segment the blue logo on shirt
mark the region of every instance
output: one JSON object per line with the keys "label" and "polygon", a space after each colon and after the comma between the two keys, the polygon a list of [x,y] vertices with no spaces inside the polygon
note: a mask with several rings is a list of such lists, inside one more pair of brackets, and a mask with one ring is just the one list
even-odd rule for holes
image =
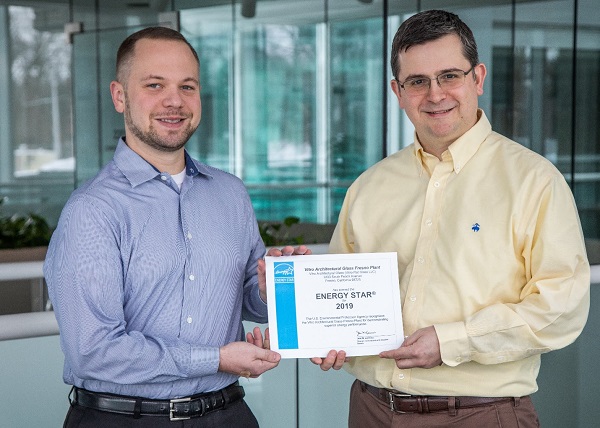
{"label": "blue logo on shirt", "polygon": [[474,232],[478,232],[480,230],[480,226],[479,223],[474,223],[472,227],[471,228]]}

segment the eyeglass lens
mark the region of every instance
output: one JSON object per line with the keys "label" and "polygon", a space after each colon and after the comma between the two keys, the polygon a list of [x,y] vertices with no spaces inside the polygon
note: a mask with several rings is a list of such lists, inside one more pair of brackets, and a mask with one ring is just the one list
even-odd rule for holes
{"label": "eyeglass lens", "polygon": [[[439,75],[435,79],[441,88],[445,90],[454,89],[463,85],[465,81],[466,76],[474,69],[472,68],[467,71],[457,70],[443,73]],[[420,78],[408,79],[401,85],[408,94],[418,95],[428,92],[430,88],[432,80],[427,77],[418,77]]]}

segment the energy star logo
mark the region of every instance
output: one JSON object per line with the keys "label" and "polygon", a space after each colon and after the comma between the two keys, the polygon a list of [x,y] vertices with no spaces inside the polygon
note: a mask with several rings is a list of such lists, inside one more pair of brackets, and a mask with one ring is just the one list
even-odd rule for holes
{"label": "energy star logo", "polygon": [[293,262],[274,262],[274,278],[276,283],[287,282],[292,282],[294,277],[294,266]]}

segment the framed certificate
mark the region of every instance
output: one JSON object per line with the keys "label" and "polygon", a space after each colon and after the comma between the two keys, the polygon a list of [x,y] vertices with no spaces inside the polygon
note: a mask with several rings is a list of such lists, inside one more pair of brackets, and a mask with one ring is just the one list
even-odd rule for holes
{"label": "framed certificate", "polygon": [[348,356],[375,355],[382,351],[398,348],[404,340],[396,252],[391,253],[365,253],[266,257],[266,271],[269,327],[271,349],[280,353],[283,358],[298,358],[325,357],[330,350],[345,350]]}

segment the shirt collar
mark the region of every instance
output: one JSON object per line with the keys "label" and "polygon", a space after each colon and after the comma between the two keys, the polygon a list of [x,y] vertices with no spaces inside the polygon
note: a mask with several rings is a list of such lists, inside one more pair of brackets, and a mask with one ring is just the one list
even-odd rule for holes
{"label": "shirt collar", "polygon": [[[150,180],[154,179],[162,173],[157,169],[128,147],[123,136],[119,141],[113,159],[116,165],[130,183],[133,188]],[[194,177],[200,174],[209,178],[213,178],[207,166],[191,158],[185,150],[186,175]]]}
{"label": "shirt collar", "polygon": [[[477,151],[485,139],[488,137],[492,130],[491,125],[483,110],[477,109],[478,120],[475,125],[450,145],[447,151],[442,154],[442,158],[446,158],[449,154],[453,163],[454,172],[458,174]],[[421,174],[425,170],[427,170],[426,153],[421,145],[415,132],[414,140],[415,156],[421,169]]]}

